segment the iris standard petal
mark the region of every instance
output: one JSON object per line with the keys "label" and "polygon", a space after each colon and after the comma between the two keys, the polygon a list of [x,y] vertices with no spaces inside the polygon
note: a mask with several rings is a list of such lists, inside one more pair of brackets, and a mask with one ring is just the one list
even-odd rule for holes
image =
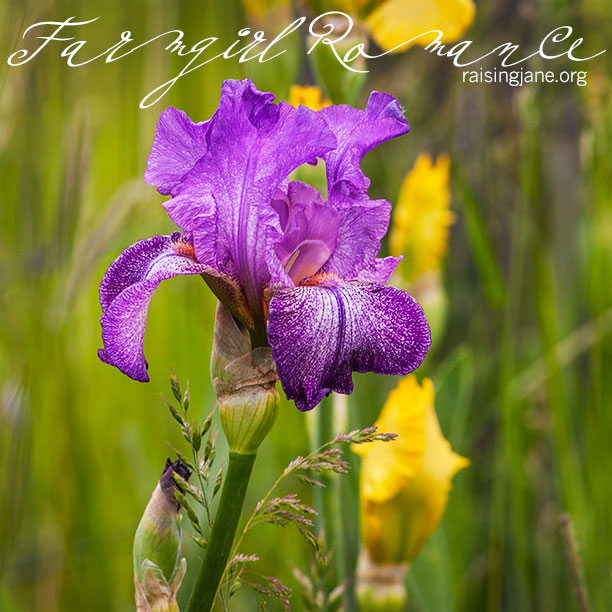
{"label": "iris standard petal", "polygon": [[311,280],[312,284],[276,291],[269,305],[268,324],[268,337],[282,385],[288,398],[293,399],[300,410],[310,410],[330,391],[348,394],[353,391],[352,372],[373,372],[383,374],[405,374],[414,370],[421,364],[430,346],[430,332],[425,316],[419,304],[408,294],[398,289],[370,284],[344,282],[325,274]]}
{"label": "iris standard petal", "polygon": [[150,300],[161,281],[180,275],[202,274],[207,271],[207,267],[195,261],[193,247],[179,232],[170,236],[161,235],[139,241],[126,249],[111,265],[104,276],[100,288],[100,301],[103,311],[101,320],[104,348],[98,351],[99,358],[104,362],[114,366],[133,379],[142,382],[148,381],[147,364],[143,351],[143,344],[147,312]]}
{"label": "iris standard petal", "polygon": [[206,151],[206,135],[210,125],[210,121],[194,123],[183,111],[170,107],[160,114],[151,151],[147,161],[147,167],[144,177],[146,183],[157,187],[159,192],[164,195],[169,195],[173,190],[193,168]]}
{"label": "iris standard petal", "polygon": [[399,263],[402,259],[402,257],[393,257],[389,257],[381,258],[377,258],[372,261],[369,266],[362,269],[356,279],[365,283],[371,283],[383,285],[388,281]]}
{"label": "iris standard petal", "polygon": [[384,200],[363,200],[357,202],[349,208],[339,208],[343,220],[339,229],[334,251],[322,271],[332,273],[344,279],[357,279],[362,270],[376,267],[376,257],[381,247],[381,240],[386,234],[390,218],[391,204]]}
{"label": "iris standard petal", "polygon": [[259,92],[250,80],[225,82],[222,87],[219,108],[211,120],[206,136],[206,151],[190,173],[173,191],[173,198],[165,203],[166,210],[178,226],[193,233],[195,250],[198,260],[237,279],[244,290],[254,316],[261,320],[263,289],[270,279],[265,254],[273,247],[267,244],[267,224],[279,224],[278,214],[270,205],[277,187],[297,166],[314,161],[336,145],[336,141],[322,117],[305,107],[296,109],[286,103],[274,104],[274,94]]}
{"label": "iris standard petal", "polygon": [[393,261],[378,262],[376,258],[389,225],[391,204],[384,200],[370,200],[367,194],[370,182],[361,170],[360,163],[366,153],[383,142],[410,131],[398,101],[392,95],[376,92],[372,92],[365,111],[342,105],[325,108],[320,112],[335,135],[339,144],[336,148],[323,156],[326,164],[329,204],[344,213],[344,220],[339,232],[335,249],[322,271],[332,273],[346,279],[357,279],[384,284],[392,272]]}
{"label": "iris standard petal", "polygon": [[365,111],[353,108],[347,105],[331,106],[323,109],[319,112],[337,139],[338,146],[324,155],[328,186],[328,199],[330,203],[349,205],[360,199],[366,199],[370,181],[363,173],[360,167],[361,160],[367,152],[384,142],[408,132],[410,128],[399,103],[392,95],[378,92],[371,92]]}

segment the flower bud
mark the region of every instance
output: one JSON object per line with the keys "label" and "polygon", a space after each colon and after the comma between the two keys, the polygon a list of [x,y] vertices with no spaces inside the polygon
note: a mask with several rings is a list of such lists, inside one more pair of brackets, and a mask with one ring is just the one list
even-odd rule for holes
{"label": "flower bud", "polygon": [[230,452],[247,455],[255,454],[260,445],[269,432],[276,419],[280,405],[280,399],[276,388],[277,374],[270,347],[258,347],[252,351],[248,332],[237,322],[223,305],[219,303],[216,316],[214,341],[211,362],[211,375],[217,397],[221,423],[227,439]]}
{"label": "flower bud", "polygon": [[178,487],[173,477],[174,471],[186,480],[190,477],[190,471],[180,461],[172,462],[168,459],[161,477],[146,508],[135,535],[133,551],[137,610],[141,612],[178,612],[176,596],[186,570],[186,560],[180,557],[182,534],[180,508],[173,491]]}

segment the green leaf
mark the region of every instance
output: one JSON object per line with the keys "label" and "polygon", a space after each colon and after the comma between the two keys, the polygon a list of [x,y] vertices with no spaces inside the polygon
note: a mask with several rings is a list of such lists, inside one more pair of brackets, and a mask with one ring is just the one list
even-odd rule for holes
{"label": "green leaf", "polygon": [[468,236],[476,264],[481,277],[484,290],[489,301],[494,308],[500,308],[505,301],[506,291],[501,271],[486,226],[479,209],[476,197],[469,183],[465,180],[459,180],[459,187],[467,229]]}
{"label": "green leaf", "polygon": [[455,608],[453,594],[451,569],[449,560],[450,556],[446,539],[442,528],[439,528],[426,544],[411,565],[408,574],[409,599],[414,609],[419,612],[429,612],[435,610],[447,612],[454,612]]}
{"label": "green leaf", "polygon": [[460,450],[463,445],[464,434],[471,407],[474,383],[474,355],[470,348],[462,345],[445,358],[433,375],[436,396],[435,403],[441,426],[453,448]]}

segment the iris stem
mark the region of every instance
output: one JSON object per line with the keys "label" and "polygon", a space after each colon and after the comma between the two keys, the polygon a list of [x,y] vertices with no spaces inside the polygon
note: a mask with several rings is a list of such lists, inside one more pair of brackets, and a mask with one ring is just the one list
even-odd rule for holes
{"label": "iris stem", "polygon": [[246,492],[256,455],[247,455],[230,452],[227,472],[223,486],[221,497],[203,561],[187,607],[186,612],[208,612],[212,609],[225,571],[244,502]]}

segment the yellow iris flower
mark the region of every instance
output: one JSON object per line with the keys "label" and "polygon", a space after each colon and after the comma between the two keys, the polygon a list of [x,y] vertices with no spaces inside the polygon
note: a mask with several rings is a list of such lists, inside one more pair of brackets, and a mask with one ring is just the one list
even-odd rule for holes
{"label": "yellow iris flower", "polygon": [[290,88],[288,103],[297,108],[300,104],[316,111],[331,105],[330,100],[324,98],[320,88],[316,86],[306,86],[292,85]]}
{"label": "yellow iris flower", "polygon": [[449,43],[459,40],[473,22],[476,10],[473,0],[386,0],[379,5],[365,20],[373,38],[382,49],[389,51],[400,45],[396,52],[404,51],[415,44],[426,46],[436,38],[434,34],[422,37],[413,43],[402,45],[405,41],[431,30],[440,30],[444,33],[441,39],[441,43]]}
{"label": "yellow iris flower", "polygon": [[289,6],[289,0],[242,0],[242,4],[247,15],[251,17],[260,17],[264,16],[272,10],[280,5],[285,6]]}
{"label": "yellow iris flower", "polygon": [[437,527],[445,510],[453,476],[461,469],[469,465],[469,461],[451,450],[450,444],[443,436],[434,409],[434,388],[430,379],[425,379],[420,386],[414,376],[408,376],[391,392],[376,423],[381,431],[399,433],[398,438],[392,442],[355,446],[354,450],[362,457],[360,490],[362,537],[370,558],[374,564],[399,564],[411,562]]}
{"label": "yellow iris flower", "polygon": [[476,8],[473,0],[307,0],[316,12],[339,11],[359,16],[370,32],[371,36],[384,51],[403,52],[415,45],[426,46],[436,39],[436,34],[424,36],[411,43],[403,44],[407,41],[432,30],[441,30],[443,34],[440,40],[443,43],[451,43],[459,40],[472,24],[475,18]]}
{"label": "yellow iris flower", "polygon": [[449,229],[455,219],[455,215],[450,209],[451,196],[450,191],[450,157],[445,154],[438,155],[435,164],[429,154],[420,154],[403,181],[396,206],[393,212],[392,225],[390,235],[390,251],[395,256],[404,255],[406,260],[399,269],[408,281],[413,281],[426,272],[439,269],[441,261],[447,251]]}

